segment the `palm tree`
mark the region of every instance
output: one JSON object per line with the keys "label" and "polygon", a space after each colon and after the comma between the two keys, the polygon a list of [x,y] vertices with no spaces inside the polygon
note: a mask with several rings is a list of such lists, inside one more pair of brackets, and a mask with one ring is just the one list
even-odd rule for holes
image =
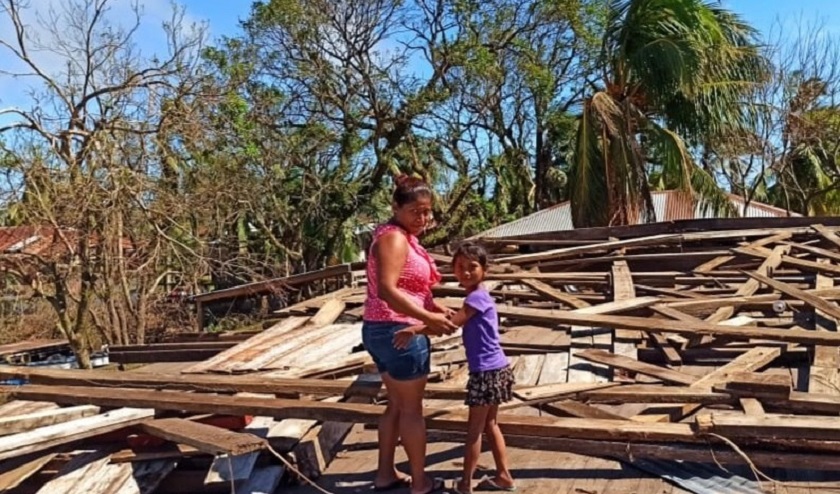
{"label": "palm tree", "polygon": [[724,193],[710,174],[696,164],[689,149],[723,135],[741,131],[751,123],[749,106],[744,103],[745,95],[767,74],[767,63],[760,55],[755,42],[756,32],[736,15],[711,2],[699,0],[612,0],[603,37],[601,86],[585,100],[578,126],[575,154],[570,173],[571,200],[575,225],[579,227],[627,224],[639,217],[649,221],[655,221],[650,192],[649,176],[655,173],[660,184],[690,193],[706,208],[712,208],[721,215],[737,215]]}

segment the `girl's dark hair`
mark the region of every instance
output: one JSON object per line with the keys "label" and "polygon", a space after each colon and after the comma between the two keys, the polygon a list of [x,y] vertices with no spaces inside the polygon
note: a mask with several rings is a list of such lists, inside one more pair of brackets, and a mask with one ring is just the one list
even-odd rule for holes
{"label": "girl's dark hair", "polygon": [[399,175],[394,180],[396,186],[393,195],[393,201],[398,206],[403,206],[413,202],[422,197],[432,197],[432,192],[430,186],[422,179],[417,177],[406,175]]}
{"label": "girl's dark hair", "polygon": [[452,261],[453,265],[456,259],[460,257],[463,257],[469,260],[478,262],[483,268],[487,269],[487,262],[488,254],[484,247],[476,243],[470,242],[461,243],[453,255]]}

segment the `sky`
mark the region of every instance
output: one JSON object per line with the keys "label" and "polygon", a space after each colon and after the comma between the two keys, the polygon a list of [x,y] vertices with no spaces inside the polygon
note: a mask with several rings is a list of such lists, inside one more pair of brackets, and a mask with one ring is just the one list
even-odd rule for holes
{"label": "sky", "polygon": [[[762,31],[781,26],[795,27],[798,19],[804,19],[808,22],[821,22],[827,32],[840,36],[840,1],[834,0],[721,0],[724,6],[739,13],[756,28]],[[239,30],[239,21],[247,17],[253,0],[175,0],[185,7],[188,21],[208,23],[211,40],[236,35]],[[148,54],[161,51],[166,47],[160,26],[161,22],[167,20],[171,12],[171,0],[139,0],[144,14],[138,39],[139,48]],[[0,111],[11,106],[25,106],[28,100],[26,80],[0,74]],[[130,21],[129,10],[130,0],[112,0],[114,19]],[[60,6],[63,0],[32,0],[30,4],[43,13],[51,6]],[[9,22],[0,15],[0,38],[8,39],[13,30]],[[12,70],[19,67],[10,67],[7,56],[4,52],[0,58],[0,72]],[[36,18],[24,19],[34,29],[40,29]],[[46,65],[55,64],[47,55],[37,54]],[[0,124],[8,120],[0,114]]]}

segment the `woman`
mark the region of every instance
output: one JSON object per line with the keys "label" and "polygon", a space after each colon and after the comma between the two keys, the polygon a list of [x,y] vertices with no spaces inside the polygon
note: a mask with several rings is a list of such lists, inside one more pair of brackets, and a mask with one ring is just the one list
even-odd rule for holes
{"label": "woman", "polygon": [[[378,227],[374,232],[367,268],[368,285],[362,332],[363,344],[377,365],[388,393],[388,403],[379,424],[379,457],[374,489],[379,491],[411,486],[411,494],[427,494],[443,488],[442,480],[429,478],[425,473],[426,433],[422,402],[430,365],[430,344],[427,336],[417,336],[403,349],[396,349],[393,342],[395,332],[412,325],[424,324],[433,332],[440,334],[452,333],[457,327],[447,318],[452,312],[437,305],[433,300],[431,288],[442,279],[433,260],[416,239],[428,227],[432,214],[432,193],[428,184],[418,178],[402,176],[397,178],[392,204],[393,215],[390,221]],[[408,457],[411,473],[410,477],[405,477],[395,469],[395,450],[400,439]]]}

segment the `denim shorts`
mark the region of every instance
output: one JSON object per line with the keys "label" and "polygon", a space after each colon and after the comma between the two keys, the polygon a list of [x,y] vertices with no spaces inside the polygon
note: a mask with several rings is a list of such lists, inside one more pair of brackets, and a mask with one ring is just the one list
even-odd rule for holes
{"label": "denim shorts", "polygon": [[394,347],[393,338],[396,332],[409,326],[408,324],[392,322],[372,322],[364,321],[362,328],[362,340],[365,348],[373,359],[380,373],[388,373],[393,379],[403,381],[412,380],[426,376],[430,373],[430,342],[428,337],[424,335],[418,335],[413,337],[406,349],[398,349]]}

